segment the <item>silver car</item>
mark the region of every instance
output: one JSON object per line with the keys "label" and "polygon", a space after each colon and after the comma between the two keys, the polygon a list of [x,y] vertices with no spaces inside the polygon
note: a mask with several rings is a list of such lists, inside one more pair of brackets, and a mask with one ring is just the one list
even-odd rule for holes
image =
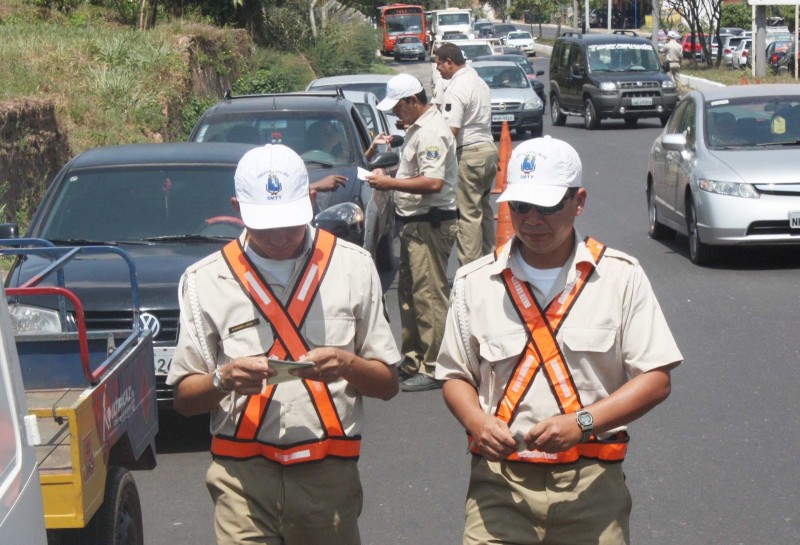
{"label": "silver car", "polygon": [[690,260],[696,264],[707,264],[714,260],[717,245],[800,245],[800,88],[798,84],[767,84],[726,87],[692,92],[683,99],[652,147],[649,159],[646,190],[649,213],[649,235],[655,239],[669,238],[677,232],[688,235]]}
{"label": "silver car", "polygon": [[522,68],[513,61],[475,61],[470,64],[490,88],[492,109],[491,124],[492,132],[499,133],[504,122],[508,122],[509,128],[515,130],[517,135],[523,135],[529,130],[535,138],[543,135],[543,124],[542,120],[544,109],[543,101],[535,92],[531,83]]}
{"label": "silver car", "polygon": [[396,62],[405,59],[424,61],[426,52],[425,48],[419,37],[415,36],[398,36],[396,40],[393,57]]}

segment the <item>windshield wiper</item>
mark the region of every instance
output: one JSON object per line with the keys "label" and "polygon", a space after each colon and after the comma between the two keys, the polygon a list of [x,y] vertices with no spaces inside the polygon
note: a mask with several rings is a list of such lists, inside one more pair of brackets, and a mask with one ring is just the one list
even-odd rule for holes
{"label": "windshield wiper", "polygon": [[781,146],[779,147],[787,146],[791,146],[800,145],[800,138],[795,140],[784,141],[778,142],[770,142],[760,143],[756,144],[756,147],[760,147]]}
{"label": "windshield wiper", "polygon": [[308,164],[310,163],[315,164],[326,167],[333,167],[333,163],[329,161],[316,160],[312,159],[304,159],[304,162]]}
{"label": "windshield wiper", "polygon": [[115,246],[119,244],[118,242],[114,241],[104,241],[84,239],[74,238],[68,239],[46,239],[55,244],[62,245],[82,246],[91,245],[108,245]]}
{"label": "windshield wiper", "polygon": [[144,238],[144,240],[150,242],[207,242],[212,241],[214,242],[224,240],[230,240],[235,237],[214,236],[210,236],[194,234],[186,234],[184,235],[168,235]]}

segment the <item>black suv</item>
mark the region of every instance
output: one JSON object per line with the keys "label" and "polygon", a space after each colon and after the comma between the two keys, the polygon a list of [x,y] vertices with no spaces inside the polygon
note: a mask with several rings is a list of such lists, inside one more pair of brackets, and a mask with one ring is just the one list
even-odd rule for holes
{"label": "black suv", "polygon": [[598,128],[603,118],[624,119],[627,125],[635,125],[640,118],[658,117],[663,127],[676,106],[678,98],[674,81],[663,69],[655,49],[649,40],[638,37],[631,31],[617,31],[613,34],[582,34],[570,31],[555,40],[549,69],[550,87],[550,112],[553,125],[564,125],[567,115],[583,116],[585,128],[592,130]]}
{"label": "black suv", "polygon": [[232,96],[227,92],[224,99],[204,112],[188,138],[195,142],[233,142],[263,145],[271,143],[280,143],[293,149],[304,159],[312,183],[332,174],[346,175],[347,183],[332,192],[318,192],[315,201],[315,224],[365,248],[373,254],[378,270],[390,270],[392,266],[392,248],[394,224],[394,206],[391,192],[373,190],[367,183],[358,178],[358,169],[392,168],[399,163],[399,155],[390,151],[377,153],[368,161],[363,153],[371,144],[370,132],[356,106],[345,98],[341,89],[332,90],[260,95]]}

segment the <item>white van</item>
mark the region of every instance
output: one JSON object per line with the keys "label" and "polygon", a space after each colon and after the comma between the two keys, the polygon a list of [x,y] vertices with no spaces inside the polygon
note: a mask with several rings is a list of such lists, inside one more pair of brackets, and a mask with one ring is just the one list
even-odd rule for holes
{"label": "white van", "polygon": [[0,285],[0,544],[47,545],[41,489],[33,440],[27,437],[24,418],[27,414],[26,399],[4,289]]}

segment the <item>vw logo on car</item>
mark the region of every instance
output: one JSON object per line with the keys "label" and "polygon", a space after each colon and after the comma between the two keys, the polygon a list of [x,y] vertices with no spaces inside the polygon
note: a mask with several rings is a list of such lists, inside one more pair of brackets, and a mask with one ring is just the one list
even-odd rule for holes
{"label": "vw logo on car", "polygon": [[143,328],[148,329],[153,333],[153,338],[157,337],[160,331],[160,322],[157,317],[147,312],[141,314],[139,319],[140,323]]}

